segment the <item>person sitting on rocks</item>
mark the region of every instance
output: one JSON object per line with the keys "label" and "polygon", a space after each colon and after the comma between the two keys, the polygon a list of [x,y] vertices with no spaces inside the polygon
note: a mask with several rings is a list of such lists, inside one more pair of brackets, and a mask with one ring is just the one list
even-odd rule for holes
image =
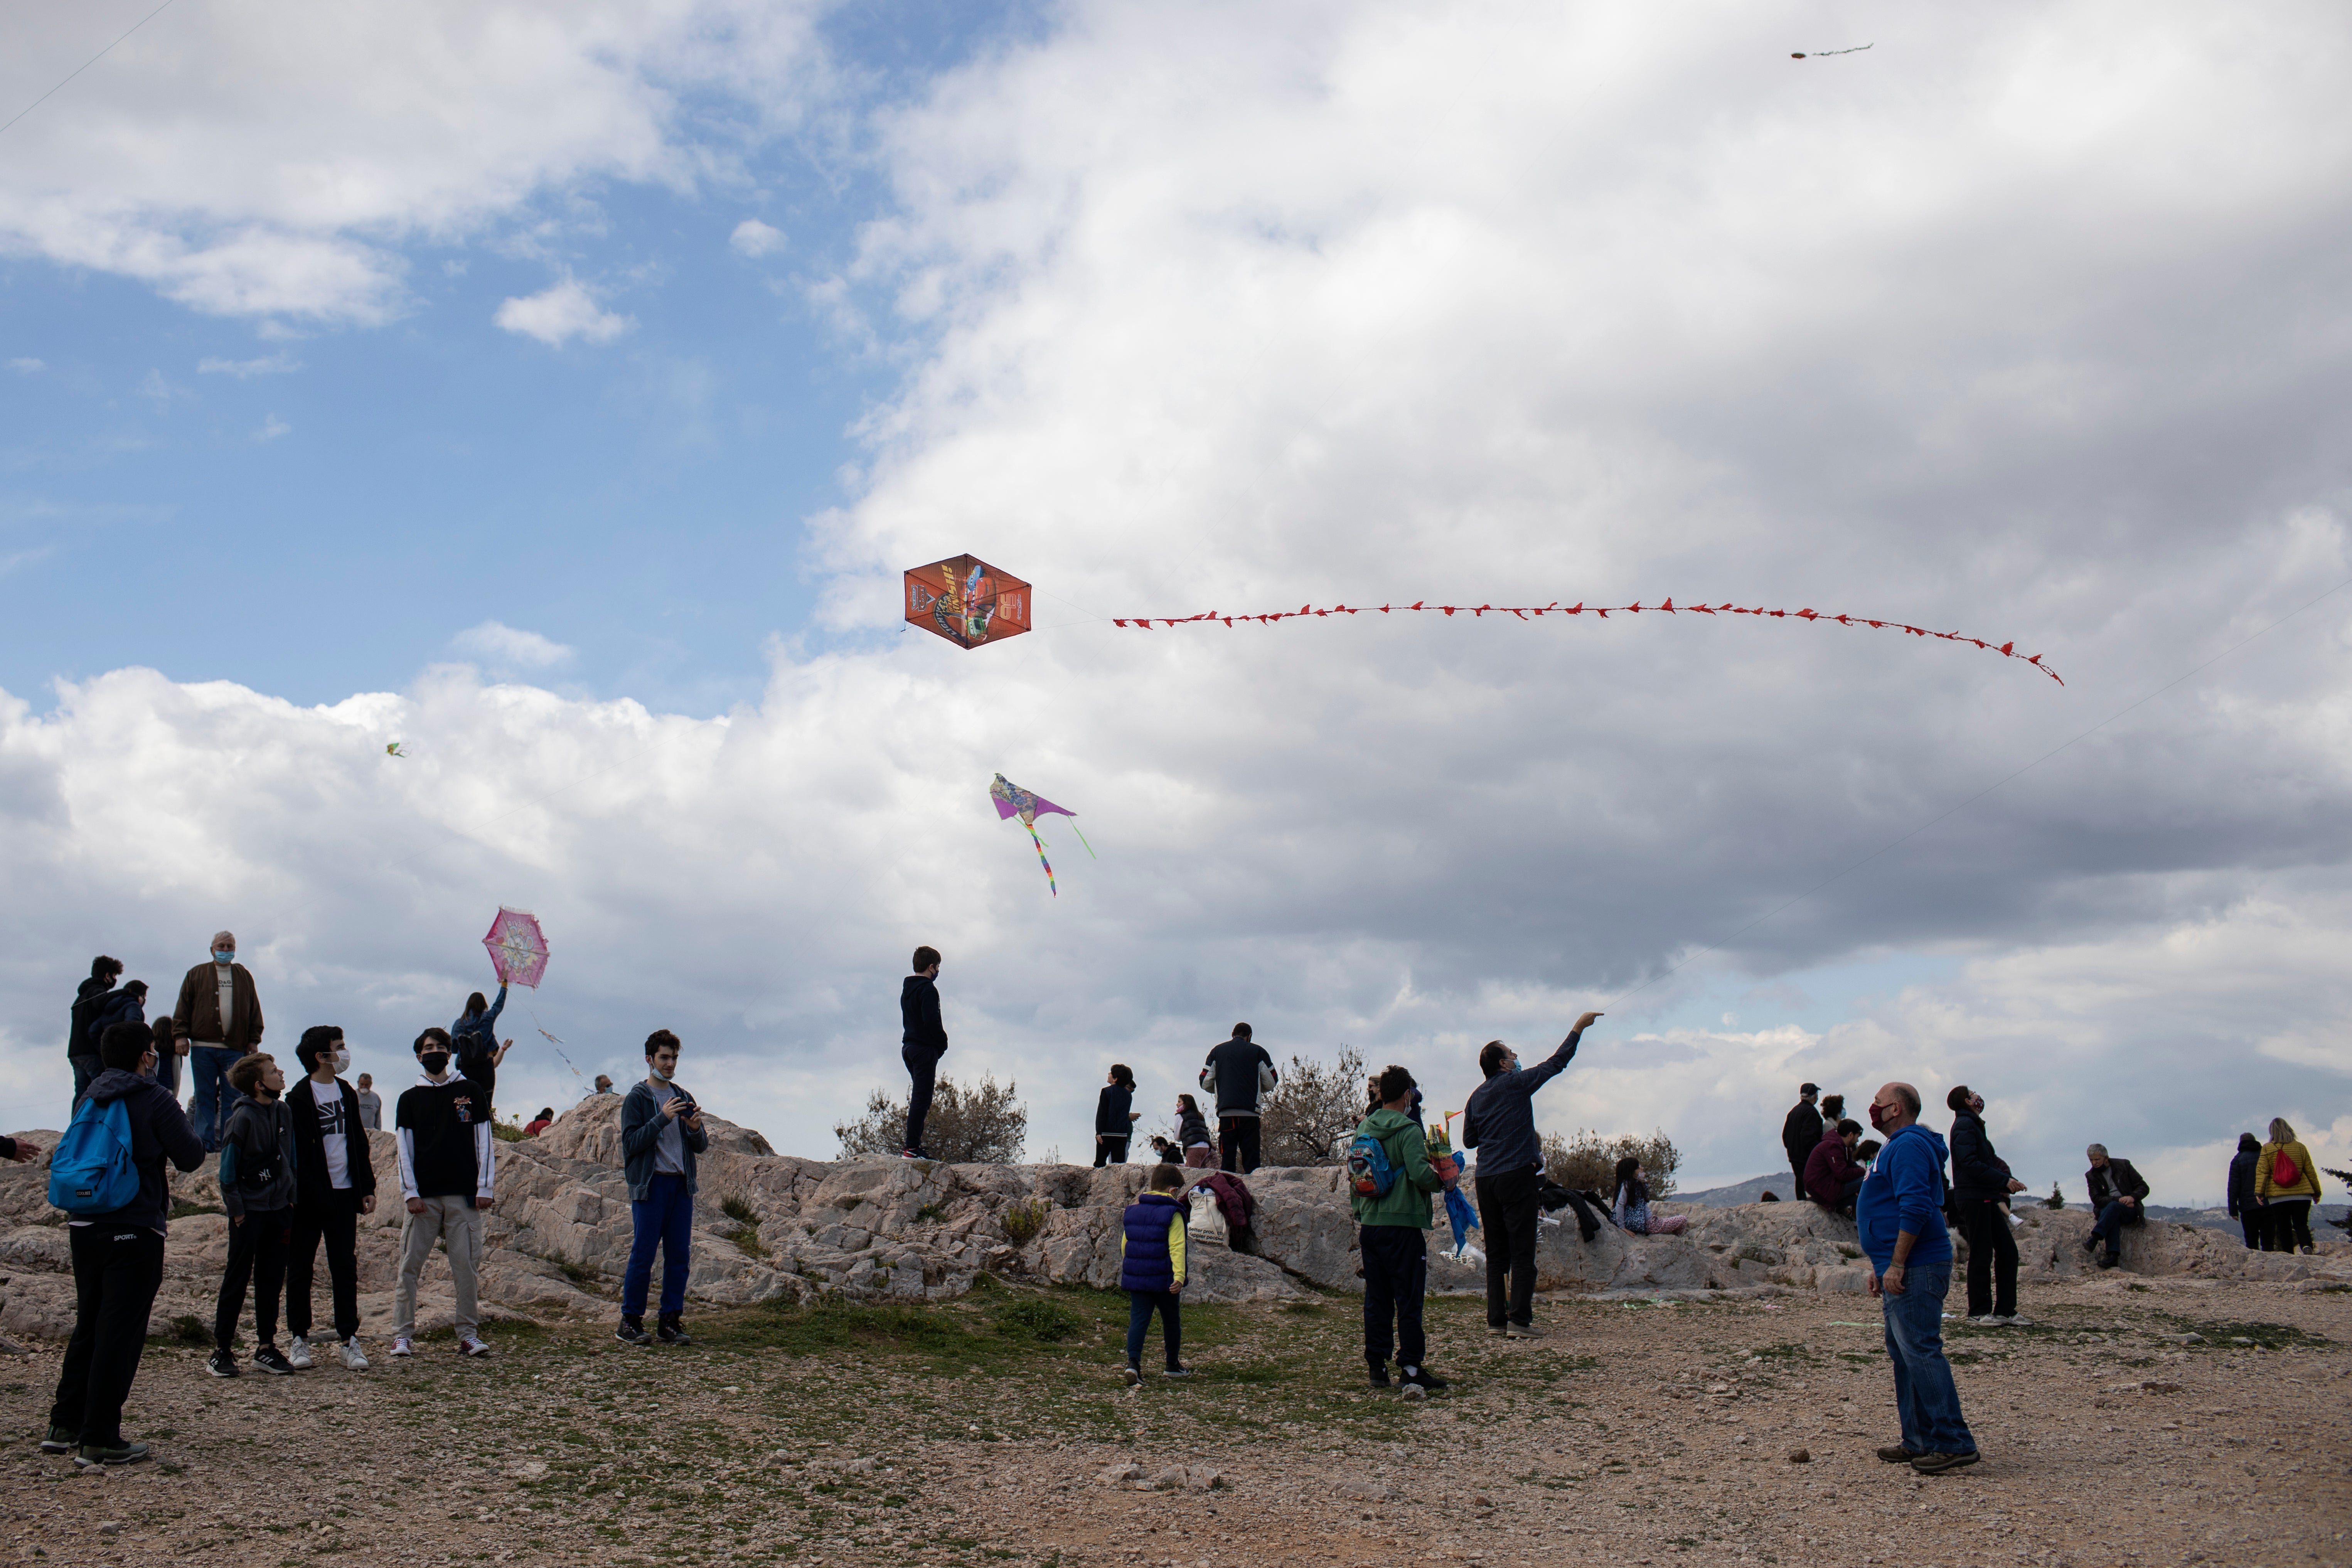
{"label": "person sitting on rocks", "polygon": [[1618,1162],[1616,1169],[1616,1196],[1614,1215],[1617,1225],[1631,1233],[1644,1235],[1679,1235],[1687,1225],[1686,1215],[1655,1215],[1650,1208],[1651,1192],[1639,1159],[1628,1155]]}
{"label": "person sitting on rocks", "polygon": [[534,1119],[524,1126],[523,1131],[526,1137],[536,1138],[553,1123],[554,1112],[551,1107],[544,1107]]}
{"label": "person sitting on rocks", "polygon": [[1853,1158],[1853,1151],[1860,1140],[1861,1125],[1851,1119],[1840,1119],[1826,1131],[1809,1159],[1805,1173],[1805,1190],[1809,1198],[1833,1215],[1853,1218],[1854,1199],[1867,1173]]}
{"label": "person sitting on rocks", "polygon": [[1179,1147],[1162,1135],[1153,1133],[1149,1141],[1158,1161],[1162,1163],[1172,1164],[1182,1164],[1182,1154]]}
{"label": "person sitting on rocks", "polygon": [[2138,1226],[2145,1222],[2144,1203],[2151,1189],[2128,1161],[2111,1158],[2105,1144],[2092,1143],[2085,1151],[2091,1165],[2084,1177],[2091,1205],[2096,1217],[2084,1247],[2095,1254],[2105,1249],[2099,1260],[2101,1268],[2114,1268],[2120,1261],[2120,1232],[2126,1226]]}

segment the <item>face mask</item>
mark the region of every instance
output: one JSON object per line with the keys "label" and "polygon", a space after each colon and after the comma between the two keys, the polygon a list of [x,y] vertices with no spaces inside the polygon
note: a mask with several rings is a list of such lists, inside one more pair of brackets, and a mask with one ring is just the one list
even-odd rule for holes
{"label": "face mask", "polygon": [[450,1055],[446,1050],[429,1050],[419,1054],[420,1065],[428,1076],[438,1077],[445,1073],[449,1064]]}
{"label": "face mask", "polygon": [[233,963],[236,955],[235,950],[214,950],[213,958],[216,964],[226,965]]}
{"label": "face mask", "polygon": [[352,1060],[351,1055],[347,1049],[338,1049],[332,1053],[332,1069],[335,1074],[340,1075],[349,1070]]}
{"label": "face mask", "polygon": [[664,1070],[657,1065],[649,1063],[649,1069],[653,1077],[664,1082],[671,1081],[671,1073]]}
{"label": "face mask", "polygon": [[1886,1131],[1884,1120],[1884,1109],[1875,1103],[1868,1108],[1869,1120],[1873,1128],[1883,1132]]}

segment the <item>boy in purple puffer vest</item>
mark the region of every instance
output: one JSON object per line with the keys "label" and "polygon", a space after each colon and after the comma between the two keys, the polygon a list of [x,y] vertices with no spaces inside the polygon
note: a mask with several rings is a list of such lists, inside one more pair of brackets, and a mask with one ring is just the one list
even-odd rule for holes
{"label": "boy in purple puffer vest", "polygon": [[1140,1358],[1145,1334],[1155,1310],[1160,1315],[1166,1354],[1165,1375],[1175,1377],[1190,1375],[1180,1358],[1181,1336],[1179,1297],[1186,1279],[1186,1247],[1189,1205],[1180,1194],[1185,1173],[1174,1165],[1160,1164],[1151,1170],[1148,1191],[1124,1211],[1120,1284],[1131,1299],[1124,1380],[1131,1386],[1141,1383]]}

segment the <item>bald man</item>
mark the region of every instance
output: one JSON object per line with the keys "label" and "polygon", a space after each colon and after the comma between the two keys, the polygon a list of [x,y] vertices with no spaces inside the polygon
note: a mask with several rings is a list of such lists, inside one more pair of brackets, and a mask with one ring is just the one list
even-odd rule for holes
{"label": "bald man", "polygon": [[1977,1462],[1978,1447],[1962,1415],[1954,1377],[1942,1348],[1941,1320],[1951,1280],[1953,1250],[1943,1217],[1945,1145],[1937,1135],[1917,1123],[1922,1102],[1916,1089],[1906,1082],[1882,1085],[1868,1108],[1870,1121],[1885,1138],[1885,1145],[1856,1198],[1861,1243],[1873,1266],[1869,1292],[1882,1300],[1885,1341],[1893,1367],[1902,1442],[1876,1449],[1882,1461],[1906,1463],[1923,1476],[1946,1473]]}

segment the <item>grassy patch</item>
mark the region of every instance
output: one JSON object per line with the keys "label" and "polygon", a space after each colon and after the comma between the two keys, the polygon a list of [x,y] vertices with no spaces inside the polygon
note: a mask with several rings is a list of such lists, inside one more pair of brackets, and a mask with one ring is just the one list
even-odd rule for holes
{"label": "grassy patch", "polygon": [[200,1215],[225,1214],[225,1210],[218,1205],[204,1205],[175,1197],[173,1202],[170,1218],[175,1220]]}
{"label": "grassy patch", "polygon": [[163,1332],[149,1336],[151,1340],[166,1343],[181,1343],[203,1346],[213,1342],[212,1327],[192,1313],[182,1313],[170,1319]]}
{"label": "grassy patch", "polygon": [[742,1225],[757,1227],[760,1223],[759,1216],[746,1199],[739,1194],[732,1194],[723,1199],[720,1205],[722,1214]]}
{"label": "grassy patch", "polygon": [[2262,1322],[2200,1321],[2177,1318],[2173,1320],[2181,1330],[2201,1335],[2209,1345],[2223,1349],[2244,1349],[2255,1346],[2266,1350],[2332,1345],[2332,1342],[2324,1336],[2311,1334],[2293,1326]]}
{"label": "grassy patch", "polygon": [[1087,1325],[1087,1320],[1066,1304],[1045,1298],[1033,1298],[1007,1304],[992,1314],[998,1333],[1048,1343],[1058,1343],[1078,1335]]}

